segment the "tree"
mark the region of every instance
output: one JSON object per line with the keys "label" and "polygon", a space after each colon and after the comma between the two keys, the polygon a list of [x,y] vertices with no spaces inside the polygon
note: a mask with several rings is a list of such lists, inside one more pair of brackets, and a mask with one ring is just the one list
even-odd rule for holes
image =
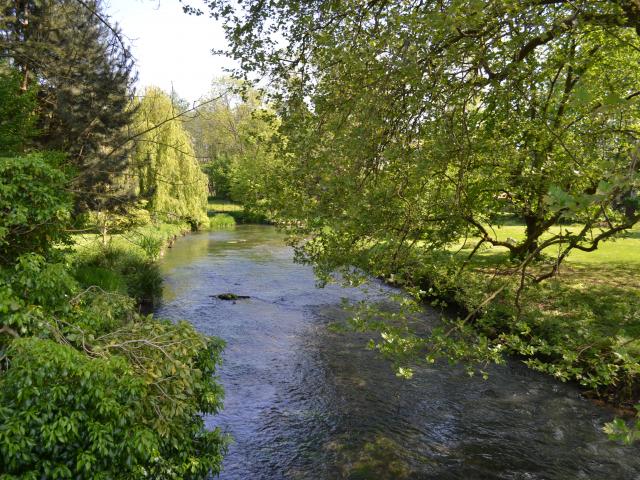
{"label": "tree", "polygon": [[[389,267],[418,243],[424,251],[439,249],[465,236],[479,236],[479,242],[506,247],[520,263],[523,279],[528,266],[549,246],[561,248],[556,260],[533,281],[549,278],[572,250],[593,251],[602,242],[635,225],[639,214],[620,215],[615,202],[638,189],[637,140],[639,83],[637,69],[640,22],[635,1],[556,1],[552,2],[489,0],[433,2],[287,2],[251,3],[243,9],[225,1],[204,1],[213,15],[224,17],[232,56],[242,63],[241,75],[265,74],[270,80],[271,94],[282,120],[283,156],[290,156],[287,195],[298,191],[298,199],[274,199],[273,207],[285,219],[296,219],[300,234],[314,233],[324,245],[318,256],[307,243],[308,257],[333,269],[375,246],[377,264]],[[526,223],[526,236],[521,242],[501,241],[490,230],[506,214],[516,215]],[[582,223],[583,228],[549,234],[551,228],[570,221]],[[186,6],[187,12],[202,13],[198,8]]]}
{"label": "tree", "polygon": [[172,222],[185,221],[191,223],[194,229],[207,220],[207,177],[202,172],[195,155],[191,141],[175,111],[170,97],[157,88],[148,88],[136,108],[134,141],[135,147],[132,157],[129,173],[138,184],[137,195],[140,199],[145,200],[150,211],[163,220]]}
{"label": "tree", "polygon": [[[538,308],[546,298],[560,303],[570,288],[546,280],[554,276],[567,257],[577,250],[591,252],[638,223],[638,164],[640,15],[637,2],[621,0],[578,1],[450,0],[444,1],[298,2],[282,1],[241,3],[216,0],[204,2],[211,14],[225,20],[230,55],[239,61],[238,78],[260,78],[279,119],[275,163],[265,164],[270,183],[254,185],[266,211],[290,233],[300,260],[312,263],[323,280],[336,270],[349,280],[368,274],[392,279],[422,299],[455,300],[465,311],[463,318],[419,336],[406,322],[358,321],[355,326],[384,332],[376,346],[403,366],[440,355],[456,360],[499,359],[506,349],[529,358],[529,365],[564,379],[572,378],[591,388],[629,386],[637,382],[637,357],[626,354],[614,335],[605,337],[600,330],[579,327],[579,321],[570,316],[551,327]],[[526,225],[521,239],[499,239],[494,228],[514,219]],[[477,255],[489,244],[510,251],[489,269]],[[637,316],[635,303],[622,301],[632,312],[615,318],[620,325]],[[187,12],[203,14],[197,7],[186,5]],[[471,243],[468,255],[459,248]]]}
{"label": "tree", "polygon": [[196,155],[209,179],[210,194],[217,197],[227,199],[231,197],[234,170],[236,165],[254,154],[253,150],[255,145],[252,137],[266,128],[266,120],[259,115],[263,107],[258,92],[239,82],[225,77],[214,82],[209,96],[211,100],[204,102],[185,122],[185,127],[193,138]]}
{"label": "tree", "polygon": [[18,71],[5,64],[0,63],[0,156],[8,156],[24,153],[27,143],[36,134],[35,127],[36,88],[31,88],[19,95],[20,87],[20,76]]}
{"label": "tree", "polygon": [[128,195],[114,188],[112,180],[126,168],[128,128],[134,113],[131,108],[132,85],[134,81],[132,56],[117,26],[110,24],[101,0],[78,1],[26,0],[14,1],[5,0],[0,3],[0,53],[20,71],[22,91],[28,92],[34,85],[38,85],[38,136],[32,139],[32,148],[63,151],[76,170],[72,184],[76,194],[76,206],[83,209],[114,203]]}
{"label": "tree", "polygon": [[46,255],[55,248],[56,243],[65,243],[70,239],[66,229],[71,223],[72,199],[65,187],[67,179],[66,175],[58,168],[64,156],[51,154],[34,154],[24,157],[0,158],[0,265],[12,265],[20,255],[30,252]]}

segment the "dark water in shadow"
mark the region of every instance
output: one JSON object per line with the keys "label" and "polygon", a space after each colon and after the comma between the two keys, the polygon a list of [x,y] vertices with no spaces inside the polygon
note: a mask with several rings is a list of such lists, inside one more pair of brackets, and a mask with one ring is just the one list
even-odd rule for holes
{"label": "dark water in shadow", "polygon": [[[200,331],[221,337],[228,342],[220,375],[227,393],[223,413],[206,420],[209,426],[220,426],[236,439],[225,459],[222,480],[301,479],[640,479],[640,448],[614,445],[600,431],[602,424],[613,416],[580,397],[576,389],[530,371],[516,362],[490,368],[489,381],[467,377],[464,371],[443,365],[417,370],[412,380],[400,380],[380,357],[364,348],[368,335],[330,333],[326,324],[346,316],[340,305],[342,298],[381,300],[376,286],[370,292],[333,285],[318,290],[310,267],[293,264],[291,252],[271,226],[245,226],[229,231],[194,234],[179,240],[160,263],[165,280],[164,300],[156,312],[160,316],[191,321]],[[227,302],[208,296],[226,292],[252,296],[250,300]]]}

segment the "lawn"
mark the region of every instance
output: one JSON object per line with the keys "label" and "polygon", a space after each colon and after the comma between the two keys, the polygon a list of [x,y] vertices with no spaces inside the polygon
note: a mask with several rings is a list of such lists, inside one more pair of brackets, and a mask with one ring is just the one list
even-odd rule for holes
{"label": "lawn", "polygon": [[[570,254],[568,263],[573,264],[609,265],[632,266],[640,266],[640,225],[637,225],[635,228],[617,238],[604,242],[600,243],[596,252],[586,252],[575,250]],[[510,237],[519,240],[524,239],[524,226],[520,225],[510,225],[500,227],[495,229],[495,233],[499,240],[505,240]],[[560,229],[577,231],[581,226],[571,225],[566,226],[556,227],[550,233],[554,233]],[[505,247],[494,247],[486,251],[506,251]],[[543,252],[554,256],[553,246]]]}
{"label": "lawn", "polygon": [[[413,280],[418,285],[445,285],[445,298],[471,311],[482,305],[476,325],[480,331],[506,347],[507,351],[522,357],[533,368],[551,374],[562,380],[578,381],[595,393],[614,402],[629,404],[640,400],[640,226],[614,239],[601,243],[595,252],[573,251],[555,276],[537,285],[530,285],[520,296],[520,311],[514,306],[520,275],[509,275],[508,249],[484,245],[464,272],[454,276],[451,269],[440,269],[434,265],[449,256],[429,255],[422,259],[422,269]],[[524,238],[524,225],[507,225],[493,230],[499,240]],[[471,238],[449,248],[458,262],[465,260],[479,239]],[[531,270],[546,271],[550,268],[550,261],[532,264]],[[485,306],[483,301],[503,286],[502,293]],[[552,259],[557,251],[553,247],[543,252]],[[561,226],[571,231],[581,226]]]}
{"label": "lawn", "polygon": [[207,211],[208,209],[208,215],[210,216],[216,213],[224,213],[241,211],[245,210],[243,206],[228,200],[212,199],[210,197],[208,204]]}

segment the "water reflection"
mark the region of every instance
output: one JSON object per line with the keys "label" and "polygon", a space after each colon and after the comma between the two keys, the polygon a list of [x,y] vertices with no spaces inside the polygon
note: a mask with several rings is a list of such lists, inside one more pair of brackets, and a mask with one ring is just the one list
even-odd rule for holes
{"label": "water reflection", "polygon": [[[621,447],[607,441],[599,427],[612,416],[581,398],[576,390],[530,371],[515,362],[491,369],[489,381],[467,377],[463,370],[442,366],[419,370],[411,381],[398,379],[382,359],[363,348],[368,338],[365,334],[337,334],[327,328],[328,323],[347,314],[340,307],[341,299],[381,301],[381,293],[332,285],[318,290],[310,268],[291,263],[292,251],[282,245],[282,238],[271,227],[249,226],[230,231],[195,234],[179,240],[160,263],[165,280],[165,296],[158,315],[191,320],[204,333],[219,335],[227,341],[221,375],[227,394],[223,413],[207,420],[209,425],[220,425],[234,436],[235,442],[225,460],[222,479],[577,479],[581,478],[640,479],[640,460],[637,447]],[[252,297],[232,304],[210,296],[227,291]]]}

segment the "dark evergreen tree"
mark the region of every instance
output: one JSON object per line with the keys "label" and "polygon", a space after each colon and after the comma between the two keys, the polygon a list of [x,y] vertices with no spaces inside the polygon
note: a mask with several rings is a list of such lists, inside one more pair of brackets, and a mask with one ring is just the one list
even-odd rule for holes
{"label": "dark evergreen tree", "polygon": [[76,171],[73,182],[78,208],[102,208],[121,202],[126,196],[120,176],[127,164],[128,130],[133,113],[131,106],[132,84],[135,80],[132,55],[117,26],[112,25],[105,14],[102,0],[0,0],[0,53],[21,72],[21,88],[25,91],[35,84],[39,87],[38,102],[39,133],[33,148],[65,152]]}

